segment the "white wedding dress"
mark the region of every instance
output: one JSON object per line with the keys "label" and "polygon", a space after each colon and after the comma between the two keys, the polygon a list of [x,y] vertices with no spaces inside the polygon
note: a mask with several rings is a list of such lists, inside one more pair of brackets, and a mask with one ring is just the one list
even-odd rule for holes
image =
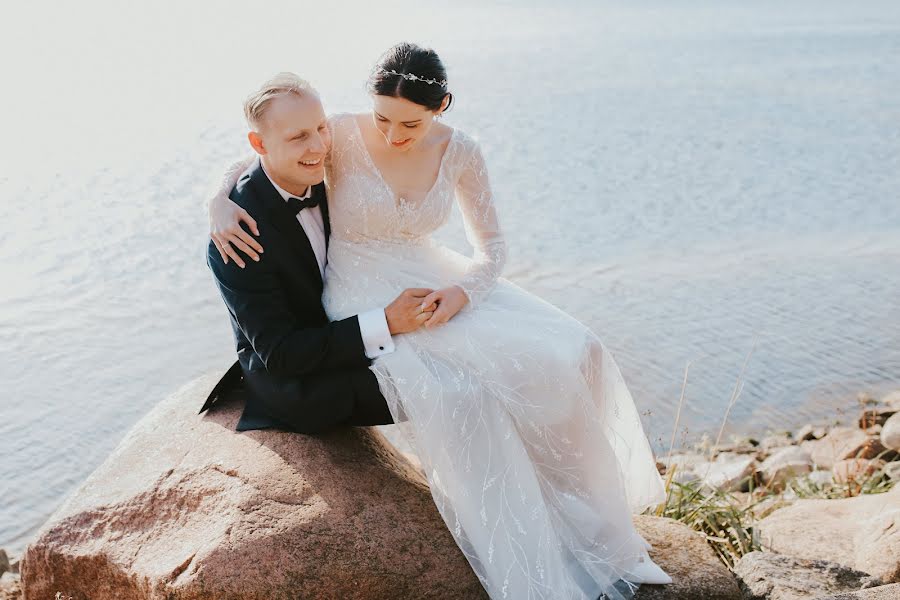
{"label": "white wedding dress", "polygon": [[[330,319],[340,319],[390,302],[406,287],[442,288],[459,283],[472,301],[445,325],[395,336],[396,351],[376,358],[371,366],[398,428],[422,462],[435,503],[451,533],[492,599],[597,599],[601,593],[614,600],[631,599],[639,583],[669,583],[672,579],[646,554],[650,546],[633,527],[632,513],[664,501],[664,487],[633,401],[613,357],[594,333],[575,319],[500,276],[506,254],[479,145],[463,132],[454,128],[433,188],[421,199],[396,199],[364,146],[357,116],[341,113],[330,118],[334,144],[326,176],[331,227],[323,302]],[[448,220],[454,200],[459,204],[476,258],[470,259],[437,244],[429,236]]]}

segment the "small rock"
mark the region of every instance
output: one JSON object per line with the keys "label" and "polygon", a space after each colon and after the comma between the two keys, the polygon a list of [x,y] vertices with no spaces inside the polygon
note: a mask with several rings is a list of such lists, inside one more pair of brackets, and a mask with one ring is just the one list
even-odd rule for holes
{"label": "small rock", "polygon": [[809,480],[820,487],[834,484],[834,475],[832,471],[817,469],[808,474]]}
{"label": "small rock", "polygon": [[881,403],[892,407],[900,411],[900,389],[884,396],[881,400]]}
{"label": "small rock", "polygon": [[866,435],[875,436],[879,436],[884,426],[877,424],[863,430],[868,434]]}
{"label": "small rock", "polygon": [[730,451],[722,451],[718,452],[714,458],[714,462],[726,463],[727,462],[743,461],[747,459],[746,455]]}
{"label": "small rock", "polygon": [[759,445],[763,450],[770,451],[774,449],[792,445],[794,443],[792,439],[786,435],[772,435],[764,438]]}
{"label": "small rock", "polygon": [[789,479],[807,474],[812,471],[812,461],[810,455],[800,447],[790,446],[778,450],[759,465],[759,469],[761,473],[763,482],[773,490],[781,490]]}
{"label": "small rock", "polygon": [[735,564],[734,571],[745,597],[772,600],[796,600],[804,598],[814,599],[824,594],[833,594],[837,592],[854,591],[881,585],[881,581],[876,577],[831,561],[821,560],[800,559],[770,552],[754,551],[745,555]]}
{"label": "small rock", "polygon": [[837,461],[849,458],[873,458],[885,449],[877,438],[870,437],[864,432],[856,428],[842,427],[835,427],[821,439],[801,442],[801,447],[809,453],[814,463],[821,468],[831,469]]}
{"label": "small rock", "polygon": [[878,405],[864,409],[861,413],[858,421],[860,429],[868,429],[877,425],[883,425],[891,415],[897,413],[897,409],[889,406],[881,405]]}
{"label": "small rock", "polygon": [[718,447],[715,451],[714,458],[718,458],[722,454],[736,454],[738,455],[755,454],[759,451],[758,447],[746,442],[742,443],[737,443]]}
{"label": "small rock", "polygon": [[833,478],[836,483],[844,484],[852,482],[858,483],[862,483],[879,471],[886,464],[885,461],[878,459],[858,459],[845,459],[837,462],[832,469]]}
{"label": "small rock", "polygon": [[884,585],[853,592],[841,593],[817,598],[816,600],[897,600],[900,596],[900,583],[896,584]]}
{"label": "small rock", "polygon": [[0,577],[4,573],[10,570],[10,562],[7,554],[5,550],[0,549]]}
{"label": "small rock", "polygon": [[5,572],[0,578],[0,600],[19,600],[23,597],[22,594],[21,581],[19,575],[9,572]]}
{"label": "small rock", "polygon": [[725,491],[737,491],[749,488],[749,481],[754,472],[755,461],[754,457],[728,454],[721,454],[716,460],[694,468],[694,472],[701,477],[707,486]]}
{"label": "small rock", "polygon": [[806,424],[796,431],[793,436],[795,440],[800,441],[815,439],[814,432],[814,427],[810,424]]}
{"label": "small rock", "polygon": [[658,461],[665,465],[667,469],[672,465],[677,465],[679,470],[692,470],[694,466],[705,464],[707,462],[707,458],[704,454],[696,453],[682,453],[680,454],[674,454],[670,457],[659,457]]}
{"label": "small rock", "polygon": [[857,395],[857,402],[861,405],[873,405],[877,404],[877,400],[868,392],[859,392]]}
{"label": "small rock", "polygon": [[880,435],[880,443],[886,448],[894,450],[900,450],[900,413],[896,413],[889,417],[883,425]]}
{"label": "small rock", "polygon": [[900,462],[895,462],[886,463],[884,468],[884,472],[887,477],[892,481],[900,481]]}

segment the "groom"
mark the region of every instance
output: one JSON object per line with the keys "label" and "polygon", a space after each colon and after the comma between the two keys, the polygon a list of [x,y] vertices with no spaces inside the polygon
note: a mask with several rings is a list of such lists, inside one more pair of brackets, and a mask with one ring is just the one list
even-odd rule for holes
{"label": "groom", "polygon": [[319,94],[306,82],[293,74],[283,73],[270,80],[244,102],[244,111],[250,130],[248,139],[259,158],[243,173],[229,197],[255,220],[259,243],[265,251],[244,264],[231,243],[245,251],[255,243],[245,231],[209,243],[206,260],[229,312],[239,358],[210,392],[200,414],[230,392],[243,389],[245,405],[236,429],[240,431],[274,427],[302,433],[317,433],[338,425],[376,425],[394,423],[369,365],[372,359],[394,350],[392,335],[415,330],[432,315],[434,306],[422,308],[423,299],[432,289],[405,289],[391,304],[330,323],[321,301],[330,224],[324,183],[324,160],[332,142]]}

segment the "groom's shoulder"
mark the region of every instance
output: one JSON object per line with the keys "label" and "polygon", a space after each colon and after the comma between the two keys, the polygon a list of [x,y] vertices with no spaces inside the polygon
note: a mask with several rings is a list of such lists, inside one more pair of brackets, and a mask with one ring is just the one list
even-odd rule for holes
{"label": "groom's shoulder", "polygon": [[258,208],[259,202],[258,192],[252,182],[252,171],[247,170],[241,175],[230,192],[229,197],[231,200],[249,212],[253,209]]}

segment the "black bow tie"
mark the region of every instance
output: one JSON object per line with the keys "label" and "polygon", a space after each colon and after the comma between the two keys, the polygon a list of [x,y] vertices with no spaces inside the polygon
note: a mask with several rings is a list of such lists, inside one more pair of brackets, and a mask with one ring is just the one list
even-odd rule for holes
{"label": "black bow tie", "polygon": [[304,199],[291,197],[286,201],[289,208],[295,215],[305,208],[311,208],[319,205],[319,199],[316,197],[312,197]]}

